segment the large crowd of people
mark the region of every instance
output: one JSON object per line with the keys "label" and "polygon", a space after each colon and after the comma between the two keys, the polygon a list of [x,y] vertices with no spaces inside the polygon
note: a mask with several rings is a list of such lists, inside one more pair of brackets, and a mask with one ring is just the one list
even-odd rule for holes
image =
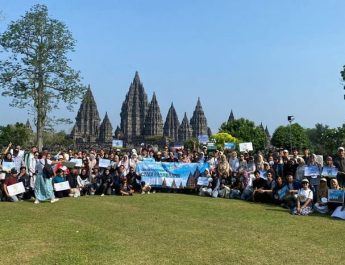
{"label": "large crowd of people", "polygon": [[[71,149],[52,154],[48,151],[39,152],[34,145],[30,151],[23,152],[20,146],[13,146],[9,144],[3,153],[0,164],[1,194],[1,201],[15,202],[25,200],[31,200],[36,204],[49,200],[53,203],[64,197],[94,196],[92,195],[107,196],[115,195],[128,196],[136,194],[149,194],[159,191],[194,192],[198,195],[216,198],[238,199],[260,203],[273,203],[289,209],[291,214],[302,215],[307,215],[313,212],[318,212],[323,214],[332,213],[338,206],[342,206],[343,202],[328,202],[328,189],[341,190],[345,185],[345,151],[343,147],[339,147],[336,155],[323,157],[324,163],[319,161],[316,155],[311,153],[307,147],[302,150],[293,149],[291,155],[287,149],[264,152],[239,152],[232,150],[221,151],[217,150],[209,152],[205,146],[198,150],[179,149],[165,147],[161,150],[155,150],[150,147],[128,150],[123,149],[75,151]],[[153,186],[143,181],[141,176],[136,169],[137,164],[148,158],[155,162],[190,163],[208,163],[208,168],[199,175],[208,181],[192,189],[175,189]],[[9,194],[8,187],[20,182],[24,184],[25,192],[15,195]],[[68,189],[60,190],[55,189],[55,184],[68,182]],[[324,167],[335,169],[336,175],[322,174]],[[106,159],[111,161],[108,167],[99,167],[100,159]],[[317,167],[317,171],[310,175],[306,174],[306,167]],[[12,162],[13,168],[5,170],[3,166],[7,162]],[[70,162],[75,159],[81,161],[80,166]]]}

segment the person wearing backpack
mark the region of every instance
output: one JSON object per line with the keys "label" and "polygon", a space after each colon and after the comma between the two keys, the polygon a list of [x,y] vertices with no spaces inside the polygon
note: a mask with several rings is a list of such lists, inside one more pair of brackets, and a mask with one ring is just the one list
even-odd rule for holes
{"label": "person wearing backpack", "polygon": [[46,152],[42,152],[41,154],[40,152],[36,165],[36,178],[34,190],[36,199],[34,202],[36,204],[40,203],[40,201],[44,201],[49,200],[53,203],[57,202],[59,199],[55,198],[52,182],[52,178],[54,177],[54,174],[53,165],[59,162],[48,160],[47,157],[48,153]]}

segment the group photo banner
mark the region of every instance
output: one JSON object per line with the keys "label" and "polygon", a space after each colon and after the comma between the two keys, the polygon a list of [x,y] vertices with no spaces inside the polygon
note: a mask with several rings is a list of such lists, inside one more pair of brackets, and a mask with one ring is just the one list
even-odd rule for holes
{"label": "group photo banner", "polygon": [[179,163],[159,162],[145,161],[137,164],[136,170],[138,174],[140,174],[143,181],[147,184],[157,187],[167,187],[179,189],[190,188],[195,188],[197,184],[199,176],[204,174],[205,169],[209,168],[209,163]]}

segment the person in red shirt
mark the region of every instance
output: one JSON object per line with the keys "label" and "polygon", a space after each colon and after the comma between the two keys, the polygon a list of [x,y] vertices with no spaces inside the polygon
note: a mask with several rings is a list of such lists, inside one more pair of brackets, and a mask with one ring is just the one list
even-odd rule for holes
{"label": "person in red shirt", "polygon": [[9,177],[5,179],[3,184],[3,188],[6,198],[7,201],[14,202],[18,202],[19,200],[17,196],[15,195],[11,196],[9,195],[7,187],[17,183],[17,173],[18,173],[16,169],[14,168],[12,168],[10,172],[10,173]]}

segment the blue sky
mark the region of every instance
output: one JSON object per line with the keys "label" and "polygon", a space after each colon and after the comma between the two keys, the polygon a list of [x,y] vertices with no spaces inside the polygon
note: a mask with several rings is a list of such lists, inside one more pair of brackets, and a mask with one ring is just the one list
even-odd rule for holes
{"label": "blue sky", "polygon": [[[345,62],[345,34],[344,19],[345,1],[292,0],[288,1],[193,1],[150,1],[101,1],[82,0],[60,1],[0,0],[0,8],[3,12],[3,18],[0,24],[0,32],[4,31],[10,21],[19,19],[35,3],[45,3],[48,7],[50,16],[64,22],[68,27],[77,41],[76,50],[70,57],[74,68],[81,71],[84,83],[91,85],[102,119],[107,111],[114,129],[120,122],[120,108],[136,71],[138,71],[150,100],[155,90],[164,121],[172,101],[181,121],[185,111],[190,119],[199,95],[211,130],[215,132],[228,117],[232,108],[236,118],[243,117],[268,126],[271,133],[280,125],[287,125],[287,115],[294,115],[298,123],[305,127],[313,127],[317,122],[336,127],[345,123],[345,103],[343,96],[345,92],[341,83],[340,72]],[[11,99],[1,97],[0,125],[28,119],[26,112],[7,107]],[[79,104],[71,114],[62,108],[56,115],[75,119]]]}

